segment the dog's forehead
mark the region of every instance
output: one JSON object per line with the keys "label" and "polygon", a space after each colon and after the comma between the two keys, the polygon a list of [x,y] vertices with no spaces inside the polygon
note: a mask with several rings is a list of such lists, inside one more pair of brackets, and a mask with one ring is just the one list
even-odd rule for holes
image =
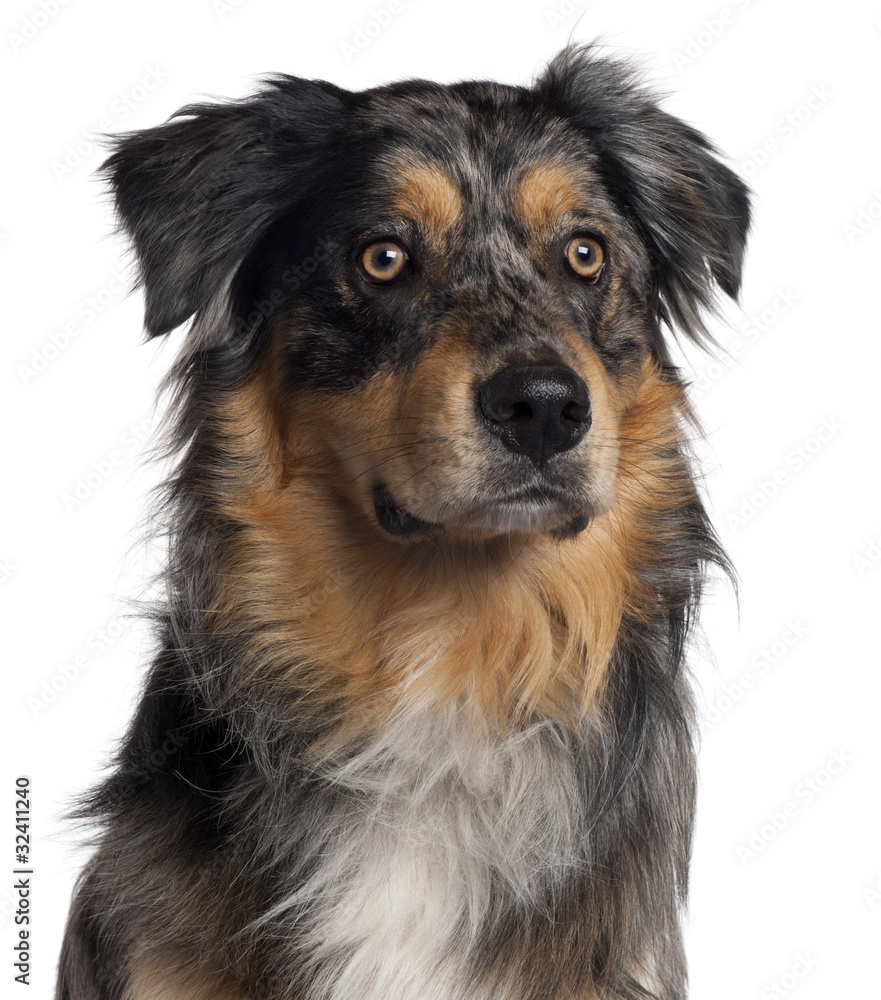
{"label": "dog's forehead", "polygon": [[569,214],[607,207],[607,200],[592,172],[583,165],[559,156],[524,157],[507,165],[504,170],[492,170],[478,159],[459,158],[453,162],[442,162],[406,149],[383,156],[381,171],[384,200],[391,211],[419,225],[441,230],[451,229],[466,218],[487,217],[499,220],[513,219],[531,229],[551,227]]}
{"label": "dog's forehead", "polygon": [[421,225],[448,230],[464,217],[510,218],[532,229],[552,225],[568,213],[594,210],[608,216],[613,208],[601,182],[598,160],[588,139],[547,109],[530,102],[526,93],[514,88],[477,84],[466,87],[437,88],[418,93],[385,94],[374,110],[384,136],[372,165],[373,189],[389,210]]}

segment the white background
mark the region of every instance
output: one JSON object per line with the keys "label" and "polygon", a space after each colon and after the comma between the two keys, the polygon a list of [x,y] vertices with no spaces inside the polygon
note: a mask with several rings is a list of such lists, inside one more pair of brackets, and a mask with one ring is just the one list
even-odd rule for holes
{"label": "white background", "polygon": [[[95,778],[128,718],[148,654],[149,636],[126,602],[140,595],[153,564],[136,539],[161,470],[142,461],[156,386],[181,341],[143,345],[141,295],[126,292],[131,274],[94,171],[103,158],[94,133],[152,126],[197,96],[245,96],[264,71],[323,78],[354,89],[416,75],[448,82],[471,76],[525,84],[566,41],[604,38],[612,51],[637,57],[668,98],[666,107],[708,133],[755,189],[755,222],[741,302],[713,327],[727,354],[687,353],[698,405],[709,436],[702,449],[713,515],[741,579],[740,612],[729,587],[714,588],[704,615],[705,641],[714,654],[696,659],[706,718],[688,939],[694,1000],[879,998],[877,950],[881,942],[881,831],[879,827],[879,589],[881,582],[881,511],[878,500],[879,263],[881,196],[878,126],[881,7],[870,3],[800,4],[792,0],[622,0],[618,2],[419,0],[374,0],[297,4],[275,0],[42,0],[7,0],[2,10],[2,91],[5,108],[0,257],[3,291],[2,427],[7,441],[0,550],[5,652],[0,873],[12,870],[14,775],[29,774],[33,789],[35,974],[27,997],[49,998],[69,892],[84,857],[58,813]],[[13,996],[13,877],[0,875],[0,990]]]}

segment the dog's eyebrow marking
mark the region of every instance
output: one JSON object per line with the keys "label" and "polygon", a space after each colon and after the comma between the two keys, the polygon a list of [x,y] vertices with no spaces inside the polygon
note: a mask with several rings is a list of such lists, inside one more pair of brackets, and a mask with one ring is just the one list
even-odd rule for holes
{"label": "dog's eyebrow marking", "polygon": [[398,185],[392,205],[394,211],[413,220],[418,225],[440,232],[452,229],[460,219],[463,209],[463,196],[447,171],[435,164],[420,163],[413,165],[405,165],[399,170]]}
{"label": "dog's eyebrow marking", "polygon": [[518,212],[529,228],[539,229],[553,223],[565,214],[583,207],[584,201],[573,169],[554,162],[540,162],[528,168],[514,184],[514,203]]}

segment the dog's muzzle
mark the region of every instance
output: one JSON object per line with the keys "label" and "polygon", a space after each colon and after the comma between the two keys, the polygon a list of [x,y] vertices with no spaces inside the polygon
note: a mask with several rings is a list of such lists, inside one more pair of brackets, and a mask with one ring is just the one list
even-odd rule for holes
{"label": "dog's muzzle", "polygon": [[[585,381],[572,369],[562,364],[520,364],[505,366],[494,373],[476,391],[476,408],[486,430],[510,452],[528,459],[513,476],[510,490],[496,492],[497,486],[487,494],[482,505],[462,509],[461,527],[476,526],[479,530],[493,524],[501,530],[535,530],[550,517],[554,523],[547,530],[560,537],[569,537],[582,531],[590,521],[587,512],[572,510],[570,519],[560,525],[560,513],[568,508],[566,474],[550,465],[554,457],[576,446],[588,432],[592,421],[590,395]],[[374,487],[373,504],[378,525],[387,533],[398,537],[433,533],[445,525],[420,518],[407,510],[383,482]],[[449,523],[457,526],[455,514]]]}

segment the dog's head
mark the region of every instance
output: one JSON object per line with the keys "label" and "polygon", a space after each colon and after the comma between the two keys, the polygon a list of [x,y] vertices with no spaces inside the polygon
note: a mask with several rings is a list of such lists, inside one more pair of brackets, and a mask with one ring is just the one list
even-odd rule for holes
{"label": "dog's head", "polygon": [[[306,468],[333,487],[312,502],[343,505],[385,538],[474,538],[528,531],[569,538],[612,509],[618,492],[622,423],[648,378],[664,383],[664,325],[701,338],[700,311],[712,302],[714,287],[736,294],[748,221],[747,190],[696,131],[660,110],[625,67],[581,48],[560,54],[530,89],[474,81],[446,87],[416,80],[353,94],[324,83],[279,76],[247,101],[188,107],[165,126],[121,138],[107,166],[124,225],[134,241],[146,294],[148,332],[159,336],[195,315],[193,352],[217,391],[235,392],[237,410],[221,413],[243,446],[262,453],[282,486]],[[271,440],[253,414],[274,426]]]}

